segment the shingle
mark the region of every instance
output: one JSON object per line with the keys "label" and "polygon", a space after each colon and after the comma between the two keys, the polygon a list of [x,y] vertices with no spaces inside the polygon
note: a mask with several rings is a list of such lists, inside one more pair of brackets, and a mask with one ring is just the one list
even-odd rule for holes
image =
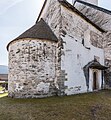
{"label": "shingle", "polygon": [[44,40],[48,40],[56,42],[58,41],[58,39],[49,26],[42,18],[39,22],[38,22],[33,26],[27,30],[22,34],[18,37],[10,42],[9,43],[7,46],[7,51],[8,49],[8,48],[11,42],[12,43],[14,41],[25,38],[31,38]]}
{"label": "shingle", "polygon": [[15,39],[29,38],[46,39],[44,40],[47,40],[56,41],[57,43],[58,39],[52,31],[51,29],[46,22],[45,22],[42,18],[39,22],[26,31],[18,37]]}

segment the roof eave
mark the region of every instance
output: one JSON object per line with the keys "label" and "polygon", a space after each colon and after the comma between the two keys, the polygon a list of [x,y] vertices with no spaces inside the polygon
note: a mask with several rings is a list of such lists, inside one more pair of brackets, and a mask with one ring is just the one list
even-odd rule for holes
{"label": "roof eave", "polygon": [[102,32],[107,32],[101,28],[90,20],[84,15],[73,6],[68,2],[65,0],[58,0],[60,4],[67,8],[73,12],[77,13],[77,14],[87,21],[89,23],[95,27],[97,29]]}
{"label": "roof eave", "polygon": [[111,11],[101,7],[95,5],[90,3],[79,0],[76,0],[76,2],[78,2],[82,4],[95,9],[105,13],[111,15]]}
{"label": "roof eave", "polygon": [[[23,37],[25,38],[18,38],[11,41],[10,41],[6,47],[7,51],[9,51],[9,48],[10,44],[21,39],[35,39],[44,40],[44,38],[37,38],[27,37],[29,38]],[[47,39],[45,40],[53,42],[59,42],[56,40],[52,40],[54,41]]]}

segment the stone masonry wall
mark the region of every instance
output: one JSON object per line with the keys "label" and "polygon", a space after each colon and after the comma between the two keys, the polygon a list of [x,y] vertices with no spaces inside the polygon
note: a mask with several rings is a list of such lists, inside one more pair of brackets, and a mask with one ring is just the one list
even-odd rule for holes
{"label": "stone masonry wall", "polygon": [[58,62],[56,72],[57,77],[56,82],[56,86],[58,89],[58,95],[64,95],[65,87],[64,83],[66,79],[64,78],[66,78],[65,71],[63,70],[61,70],[61,54],[62,56],[61,50],[63,47],[63,42],[60,36],[61,36],[62,22],[61,10],[61,6],[59,2],[57,1],[59,0],[48,0],[48,3],[47,3],[42,15],[41,14],[41,18],[43,18],[47,23],[58,38],[59,40],[57,48],[57,60]]}
{"label": "stone masonry wall", "polygon": [[[69,36],[70,39],[74,39],[76,41],[80,44],[82,44],[82,40],[84,39],[85,45],[88,41],[89,45],[92,44],[94,46],[93,41],[96,41],[96,38],[98,38],[98,42],[95,47],[101,48],[100,47],[102,41],[101,32],[91,25],[81,18],[81,17],[70,11],[65,8],[56,1],[58,0],[49,0],[49,5],[46,5],[47,10],[46,8],[45,10],[41,16],[48,24],[51,28],[54,33],[56,34],[59,39],[59,41],[57,49],[58,56],[57,57],[58,62],[56,74],[57,74],[57,81],[56,81],[58,88],[60,96],[61,95],[65,94],[65,90],[69,87],[65,84],[68,80],[70,82],[69,78],[67,78],[68,71],[63,68],[61,64],[61,63],[65,62],[64,61],[60,59],[67,54],[65,52],[64,50],[64,46],[65,47],[67,43],[66,42],[64,39],[65,36]],[[87,31],[89,31],[88,36],[89,36],[86,40],[85,33]],[[83,46],[85,47],[83,48],[87,48],[90,46]],[[92,32],[92,35],[90,35],[90,32]],[[82,89],[81,89],[81,91],[86,91]],[[94,59],[93,55],[92,58],[93,59]],[[87,64],[86,62],[83,66],[86,64]],[[86,49],[87,52],[88,49]],[[71,73],[72,72],[68,73],[71,74]],[[82,70],[81,73],[82,75]],[[79,86],[78,84],[77,86]],[[92,40],[92,43],[91,42]]]}
{"label": "stone masonry wall", "polygon": [[105,65],[109,67],[105,72],[105,81],[106,85],[109,85],[106,87],[111,87],[111,31],[107,32],[104,36],[104,45],[105,59]]}
{"label": "stone masonry wall", "polygon": [[43,14],[42,13],[40,18],[43,18],[46,22],[51,28],[52,30],[59,39],[60,34],[61,24],[61,19],[62,21],[61,16],[61,6],[59,2],[57,1],[59,0],[46,0],[48,1],[44,9]]}
{"label": "stone masonry wall", "polygon": [[[89,87],[88,89],[86,85],[87,83],[84,75],[83,68],[84,66],[94,59],[95,56],[99,58],[99,62],[103,65],[104,65],[104,53],[102,47],[103,40],[102,33],[97,29],[85,20],[80,16],[74,12],[62,6],[61,5],[62,24],[61,33],[61,37],[63,41],[63,49],[61,49],[61,55],[62,53],[61,59],[62,57],[61,64],[61,69],[65,71],[67,79],[65,82],[65,94],[69,95],[74,94],[86,92],[88,91],[86,90],[93,91],[93,87],[92,89],[93,83],[93,79],[90,79],[89,83]],[[98,76],[99,86],[101,86],[101,75]],[[96,40],[96,46],[94,43]]]}
{"label": "stone masonry wall", "polygon": [[97,10],[91,7],[84,5],[80,3],[76,3],[75,6],[80,12],[81,12],[88,18],[93,22],[98,25],[98,26],[104,30],[109,31],[107,30],[111,30],[111,15],[106,13],[99,10]]}
{"label": "stone masonry wall", "polygon": [[99,48],[103,48],[104,37],[103,36],[96,33],[92,31],[90,33],[91,39],[90,40],[92,45]]}
{"label": "stone masonry wall", "polygon": [[51,96],[56,94],[56,88],[54,83],[56,78],[56,47],[57,47],[55,42],[47,41],[43,40],[31,39],[21,39],[10,44],[9,49],[9,95],[10,97],[23,98],[34,98]]}
{"label": "stone masonry wall", "polygon": [[[105,81],[106,87],[110,87],[109,86],[111,87],[111,14],[108,14],[99,10],[97,10],[93,8],[87,6],[79,3],[80,4],[76,4],[76,8],[80,11],[85,15],[92,21],[104,30],[108,32],[103,34],[103,38],[102,39],[104,40],[102,44],[102,42],[97,42],[99,41],[98,38],[94,40],[92,36],[91,40],[93,45],[96,46],[97,43],[100,43],[98,44],[100,48],[102,47],[104,48],[105,58],[105,65],[110,67],[106,70],[105,71]],[[91,37],[92,35],[95,36],[95,33],[91,33]]]}
{"label": "stone masonry wall", "polygon": [[[78,42],[79,42],[81,45],[84,39],[84,44],[89,41],[90,43],[91,44],[96,47],[101,48],[102,48],[103,42],[103,37],[102,33],[93,26],[86,21],[75,13],[70,11],[69,9],[69,12],[66,8],[62,7],[62,23],[61,36],[64,37],[66,36],[64,35],[68,35],[70,38],[74,39],[73,38]],[[88,34],[85,33],[88,31]],[[94,42],[96,42],[96,46],[95,44]]]}

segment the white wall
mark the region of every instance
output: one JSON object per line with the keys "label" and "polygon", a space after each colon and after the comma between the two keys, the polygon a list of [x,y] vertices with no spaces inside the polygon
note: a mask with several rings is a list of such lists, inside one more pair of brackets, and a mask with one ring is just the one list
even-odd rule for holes
{"label": "white wall", "polygon": [[[100,58],[100,63],[103,64],[104,64],[104,57],[103,50],[95,47],[94,48],[91,44],[90,47],[91,49],[89,50],[84,47],[81,43],[75,41],[75,39],[72,39],[68,36],[66,36],[66,37],[62,39],[65,41],[64,46],[64,51],[63,49],[64,55],[62,57],[62,62],[61,67],[63,68],[61,68],[63,71],[64,69],[67,74],[67,81],[65,82],[65,86],[69,86],[68,87],[65,91],[65,93],[69,95],[70,94],[74,94],[83,92],[87,92],[86,80],[84,75],[83,68],[87,63],[93,60],[94,60],[94,56],[99,56]],[[90,79],[90,89],[88,90],[92,91],[92,87],[91,89],[92,83],[92,76]],[[99,74],[99,86],[101,86],[101,74]],[[80,88],[80,90],[77,89]]]}
{"label": "white wall", "polygon": [[[56,0],[53,1],[50,1],[50,5],[49,9],[46,5],[47,10],[42,13],[41,17],[45,18],[44,19],[49,25],[58,38],[61,37],[63,40],[63,45],[64,49],[61,51],[62,55],[61,66],[61,70],[65,71],[67,79],[67,81],[65,81],[65,87],[68,89],[65,89],[65,93],[69,95],[70,94],[74,94],[78,93],[85,92],[87,91],[86,82],[85,75],[84,77],[83,67],[91,61],[94,60],[94,56],[96,56],[100,57],[100,63],[103,64],[104,64],[104,54],[102,49],[94,47],[95,46],[91,45],[91,37],[94,39],[98,38],[98,42],[99,40],[101,43],[102,37],[102,36],[101,32],[85,20],[80,16],[59,4]],[[85,46],[82,45],[82,37],[84,38],[85,42]],[[96,36],[90,36],[90,32],[94,32]],[[90,50],[86,48],[86,47],[90,47]],[[55,5],[54,3],[55,1]]]}
{"label": "white wall", "polygon": [[[66,35],[61,35],[63,40],[64,49],[62,51],[62,55],[61,68],[63,71],[64,69],[67,74],[67,81],[65,81],[65,86],[67,86],[67,88],[64,92],[68,95],[79,93],[87,92],[86,80],[84,75],[83,68],[86,65],[93,60],[94,60],[94,56],[98,56],[100,60],[99,61],[103,66],[104,64],[104,54],[103,49],[96,47],[94,47],[91,43],[91,37],[93,37],[93,39],[96,39],[96,37],[92,36],[90,36],[90,31],[92,31],[98,35],[99,35],[100,38],[98,38],[101,43],[101,36],[102,38],[101,32],[94,27],[79,16],[73,12],[70,11],[63,7],[62,8],[62,19],[63,17],[62,24],[62,30],[60,31],[65,31]],[[92,91],[92,79],[90,79],[90,89],[88,90]],[[99,86],[101,86],[101,74],[99,74]],[[83,38],[84,40],[85,45],[83,47],[82,40]],[[86,34],[87,36],[84,35]],[[89,48],[91,49],[88,49]]]}

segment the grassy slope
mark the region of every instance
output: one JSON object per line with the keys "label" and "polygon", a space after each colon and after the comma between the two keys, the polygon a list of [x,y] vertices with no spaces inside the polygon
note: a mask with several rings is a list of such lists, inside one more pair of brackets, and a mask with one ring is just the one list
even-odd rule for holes
{"label": "grassy slope", "polygon": [[8,93],[2,93],[4,94],[0,94],[0,98],[7,96],[8,96]]}
{"label": "grassy slope", "polygon": [[0,120],[111,120],[111,91],[101,91],[103,92],[85,94],[72,96],[58,97],[54,97],[42,99],[14,99],[6,97],[0,99]]}
{"label": "grassy slope", "polygon": [[2,89],[4,88],[0,86],[0,91],[4,90]]}

